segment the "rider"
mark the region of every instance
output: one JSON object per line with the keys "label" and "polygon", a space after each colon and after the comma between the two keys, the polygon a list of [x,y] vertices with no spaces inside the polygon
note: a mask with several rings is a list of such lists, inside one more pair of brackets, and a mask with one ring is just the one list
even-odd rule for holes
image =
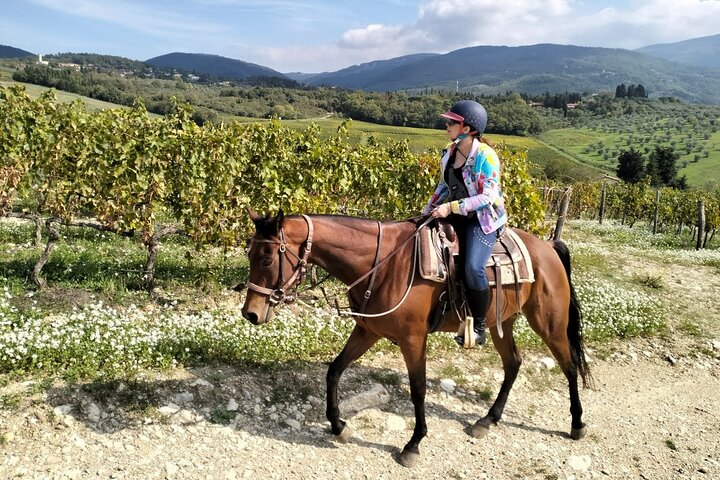
{"label": "rider", "polygon": [[[441,161],[442,178],[423,212],[437,218],[453,217],[466,227],[465,240],[465,279],[468,303],[474,320],[475,343],[482,346],[486,341],[486,314],[490,301],[490,290],[484,267],[490,257],[494,245],[508,219],[500,186],[500,164],[498,155],[482,136],[488,120],[485,108],[476,101],[464,100],[456,103],[445,113],[440,116],[446,118],[447,136],[452,142],[444,152]],[[464,345],[464,336],[458,335],[454,340],[460,345]]]}

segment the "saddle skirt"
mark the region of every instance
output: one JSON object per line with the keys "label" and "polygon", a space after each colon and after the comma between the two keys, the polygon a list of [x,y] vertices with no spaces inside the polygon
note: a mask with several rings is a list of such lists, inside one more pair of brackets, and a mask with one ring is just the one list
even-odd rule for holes
{"label": "saddle skirt", "polygon": [[[459,244],[456,233],[450,224],[443,222],[434,225],[429,225],[423,228],[419,234],[418,259],[420,275],[425,279],[440,283],[448,283],[450,275],[454,275],[454,256],[459,255]],[[495,286],[499,277],[501,285],[513,285],[523,283],[531,283],[535,281],[530,255],[525,245],[516,233],[510,229],[506,229],[493,247],[493,251],[486,265],[486,273],[490,286]]]}

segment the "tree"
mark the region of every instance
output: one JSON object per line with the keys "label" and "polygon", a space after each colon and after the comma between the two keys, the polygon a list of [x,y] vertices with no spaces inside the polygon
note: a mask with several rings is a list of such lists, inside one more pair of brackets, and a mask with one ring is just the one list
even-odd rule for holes
{"label": "tree", "polygon": [[619,85],[616,88],[615,97],[618,98],[622,98],[626,97],[627,93],[627,89],[624,83]]}
{"label": "tree", "polygon": [[661,184],[665,185],[669,185],[676,179],[678,168],[676,163],[680,156],[670,147],[663,147],[657,146],[650,154],[649,161],[657,165],[657,173]]}
{"label": "tree", "polygon": [[618,158],[618,165],[616,171],[617,176],[624,181],[631,183],[637,183],[645,176],[644,165],[644,160],[641,153],[631,148],[630,150],[621,152]]}

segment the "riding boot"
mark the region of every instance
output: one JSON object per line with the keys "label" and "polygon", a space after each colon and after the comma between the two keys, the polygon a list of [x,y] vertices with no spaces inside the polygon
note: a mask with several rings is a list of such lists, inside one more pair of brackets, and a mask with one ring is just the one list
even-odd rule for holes
{"label": "riding boot", "polygon": [[[477,290],[467,289],[467,301],[474,319],[474,323],[473,327],[475,335],[475,345],[484,345],[486,342],[486,313],[490,303],[490,289],[486,288],[482,290]],[[460,346],[464,346],[464,335],[457,335],[454,339]]]}

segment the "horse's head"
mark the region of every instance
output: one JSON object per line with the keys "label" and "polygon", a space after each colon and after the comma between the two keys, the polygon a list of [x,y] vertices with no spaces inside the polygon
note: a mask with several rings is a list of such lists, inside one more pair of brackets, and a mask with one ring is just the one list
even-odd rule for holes
{"label": "horse's head", "polygon": [[255,234],[250,241],[248,254],[249,266],[249,272],[247,296],[241,311],[244,318],[257,325],[270,321],[274,316],[273,307],[284,298],[286,289],[293,285],[297,276],[294,269],[296,262],[291,262],[287,255],[288,247],[283,229],[284,215],[281,209],[276,217],[267,216],[263,217],[250,210],[250,215],[255,225]]}

